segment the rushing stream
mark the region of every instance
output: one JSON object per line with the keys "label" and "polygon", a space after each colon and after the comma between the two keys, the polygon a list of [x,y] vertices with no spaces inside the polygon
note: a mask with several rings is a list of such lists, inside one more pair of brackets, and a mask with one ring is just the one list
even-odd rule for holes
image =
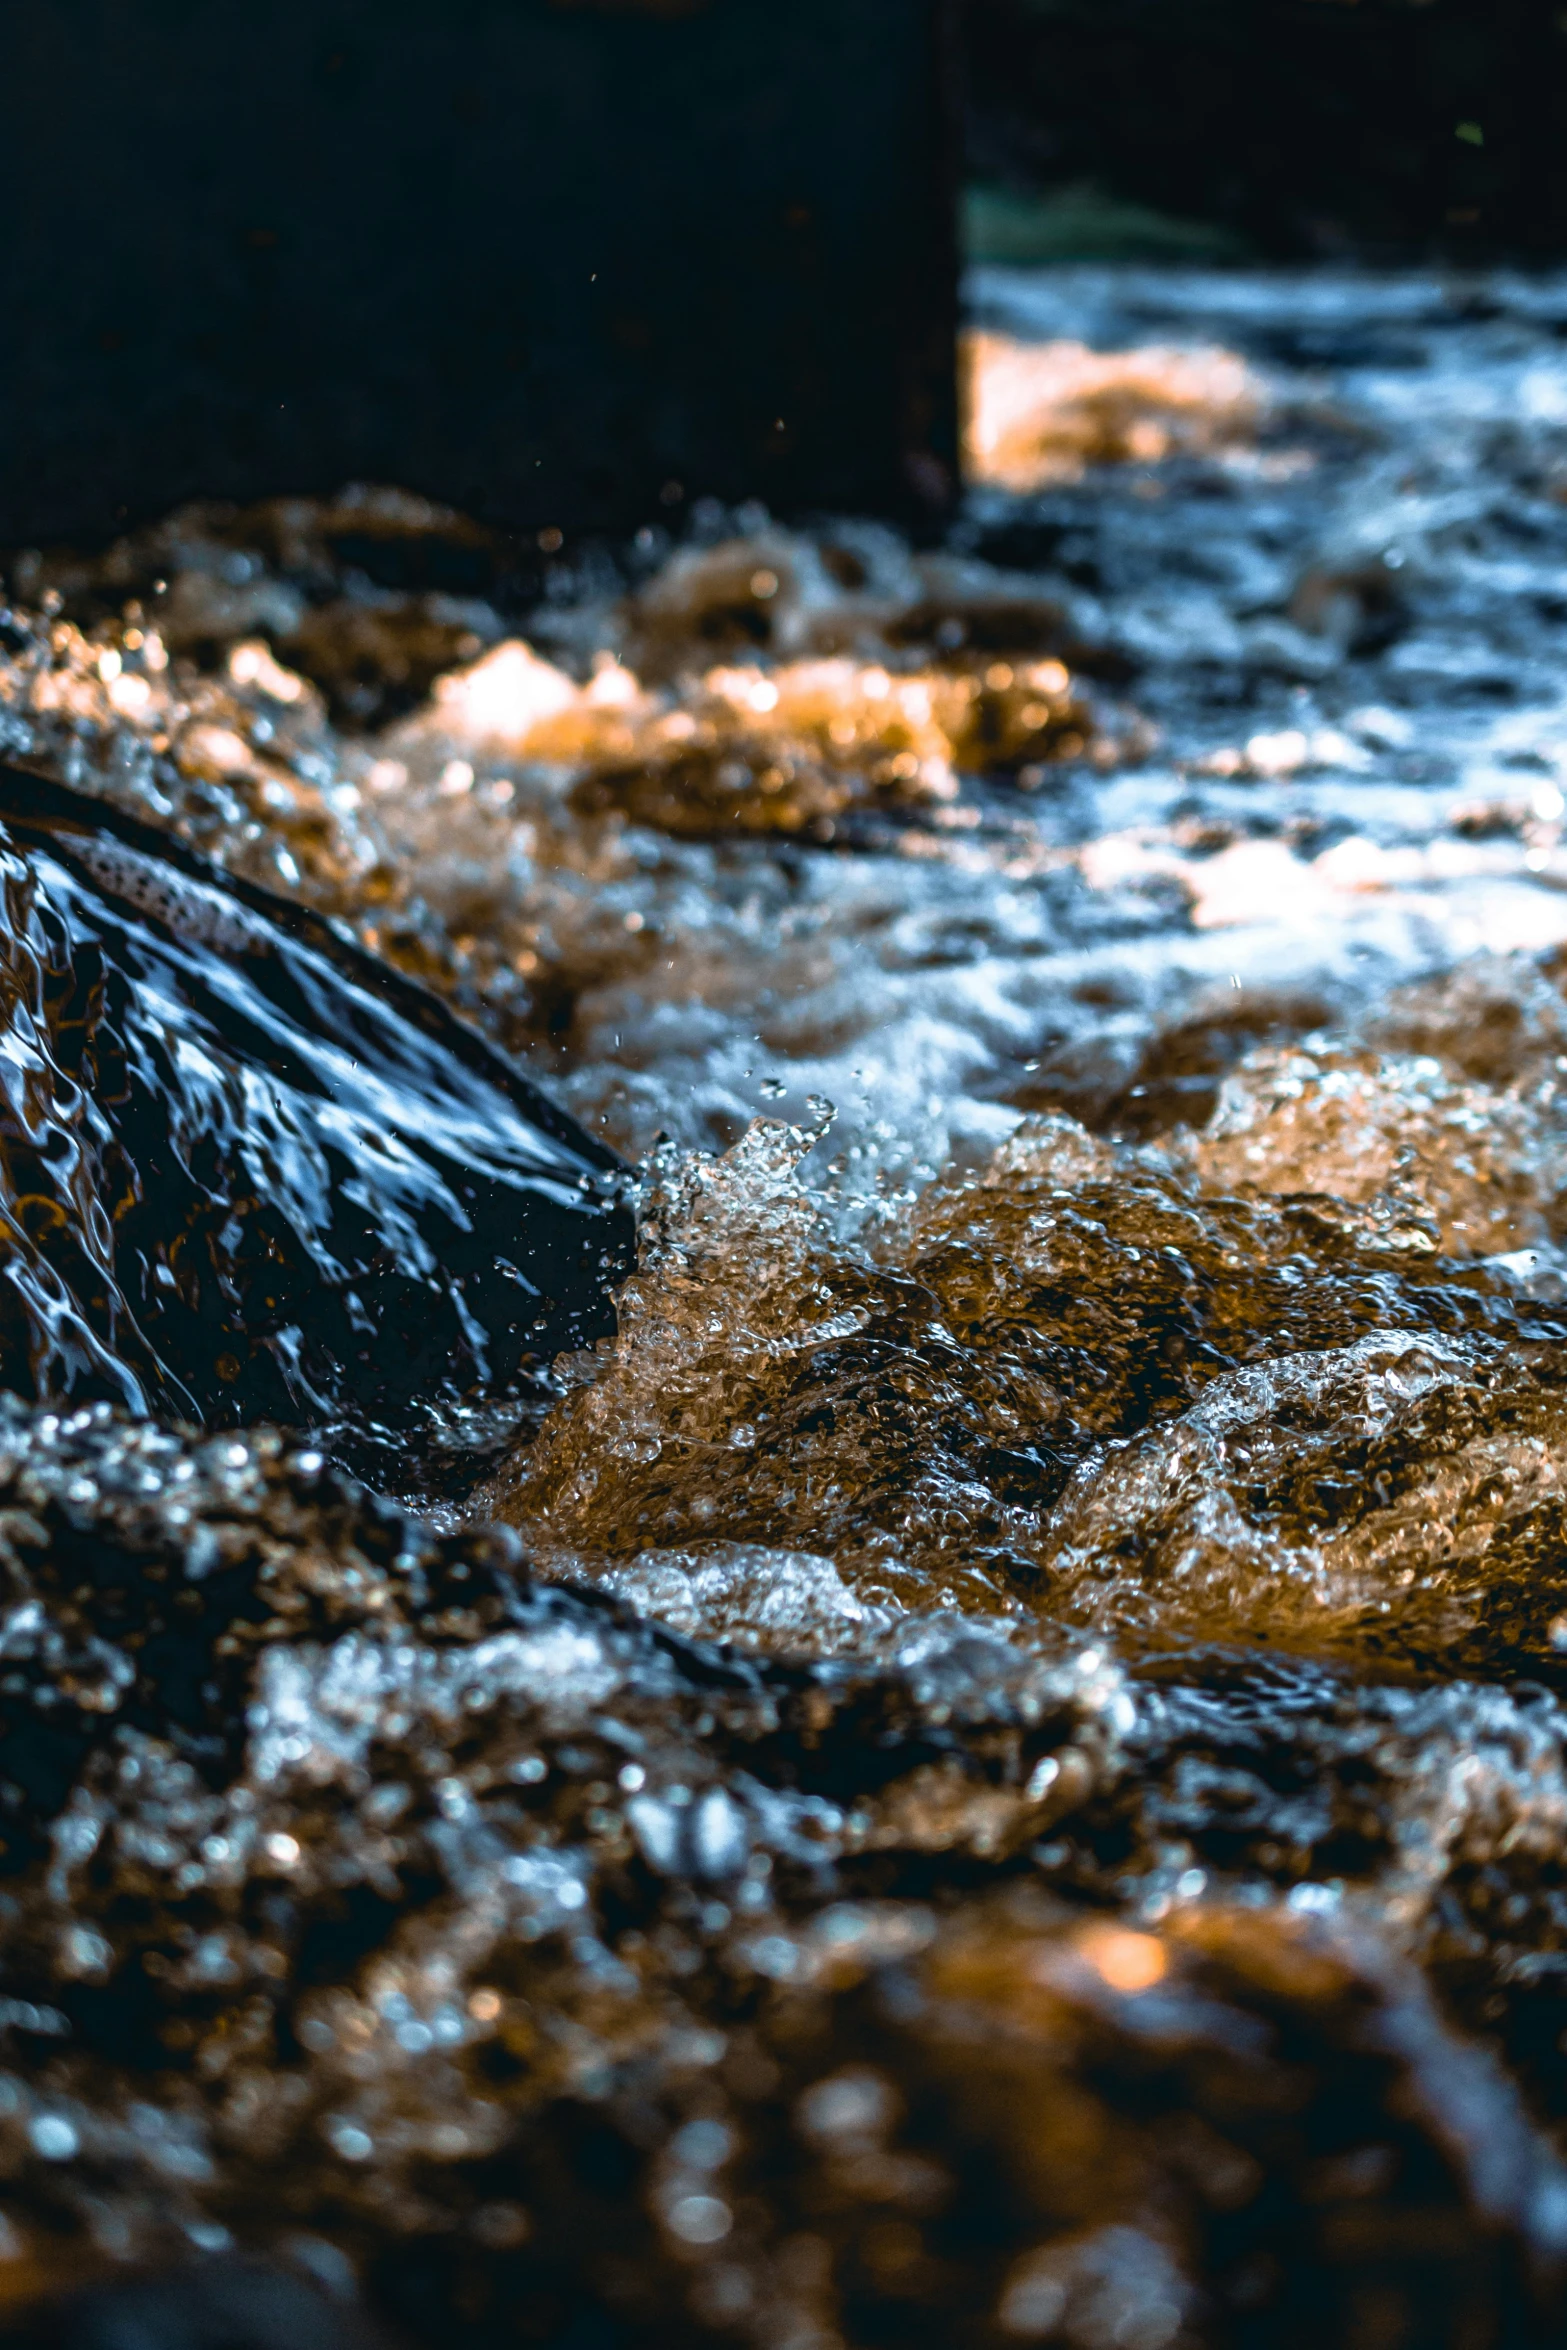
{"label": "rushing stream", "polygon": [[1484,2346],[1558,2339],[1567,2295],[1567,281],[1080,270],[983,273],[972,288],[972,491],[944,543],[705,509],[613,556],[547,535],[526,581],[476,528],[392,491],[182,515],[97,559],[17,558],[0,635],[5,1402],[0,1434],[0,2307],[130,2266],[254,2253],[409,2342],[826,2350],[899,2344]]}

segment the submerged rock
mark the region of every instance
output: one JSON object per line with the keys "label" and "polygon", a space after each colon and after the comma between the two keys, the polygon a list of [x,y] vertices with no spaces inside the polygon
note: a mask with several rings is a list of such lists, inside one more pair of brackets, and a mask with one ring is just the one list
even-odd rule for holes
{"label": "submerged rock", "polygon": [[0,987],[3,991],[0,1383],[46,1402],[99,1399],[213,1428],[266,1419],[312,1431],[321,1444],[403,1491],[462,1479],[464,1465],[544,1398],[550,1357],[612,1326],[606,1290],[627,1259],[630,1219],[613,1197],[614,1158],[422,990],[345,944],[324,921],[205,866],[167,837],[32,775],[0,770]]}

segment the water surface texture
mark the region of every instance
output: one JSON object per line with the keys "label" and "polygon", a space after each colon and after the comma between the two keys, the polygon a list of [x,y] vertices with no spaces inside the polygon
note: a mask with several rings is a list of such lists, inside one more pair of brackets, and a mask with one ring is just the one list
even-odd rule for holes
{"label": "water surface texture", "polygon": [[485,1422],[482,1484],[413,1516],[414,1472],[354,1487],[312,1439],[135,1398],[9,1404],[0,1431],[5,1616],[0,1694],[0,2173],[8,2299],[124,2261],[261,2253],[422,2341],[1002,2346],[1543,2344],[1567,2314],[1567,703],[1567,282],[1077,271],[976,282],[969,504],[946,546],[918,551],[869,524],[705,511],[623,556],[548,545],[544,602],[513,609],[471,528],[395,492],[180,517],[98,561],[19,560],[0,676],[5,752],[284,899],[453,1010],[635,1166],[640,1244],[612,1334],[556,1357],[531,1415]]}

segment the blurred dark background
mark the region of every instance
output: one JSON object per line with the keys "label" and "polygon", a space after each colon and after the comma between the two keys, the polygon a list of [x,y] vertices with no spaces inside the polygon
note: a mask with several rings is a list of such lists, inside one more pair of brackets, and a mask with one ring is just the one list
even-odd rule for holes
{"label": "blurred dark background", "polygon": [[0,543],[99,539],[198,496],[247,501],[283,490],[328,495],[349,481],[395,483],[507,528],[626,529],[672,517],[696,495],[903,513],[938,513],[956,481],[955,69],[946,0],[337,0],[53,0],[5,9],[0,134]]}
{"label": "blurred dark background", "polygon": [[787,0],[268,0],[53,0],[7,11],[0,120],[0,545],[101,541],[199,496],[245,502],[283,490],[328,496],[348,481],[395,482],[510,532],[621,531],[681,516],[699,496],[760,497],[779,513],[848,508],[938,527],[956,486],[957,219],[971,258],[1031,261],[1100,256],[1544,262],[1567,250],[1567,7],[1562,0]]}
{"label": "blurred dark background", "polygon": [[1045,259],[1071,253],[1403,260],[1427,258],[1544,260],[1567,251],[1567,9],[1557,0],[964,0],[972,241],[990,258]]}

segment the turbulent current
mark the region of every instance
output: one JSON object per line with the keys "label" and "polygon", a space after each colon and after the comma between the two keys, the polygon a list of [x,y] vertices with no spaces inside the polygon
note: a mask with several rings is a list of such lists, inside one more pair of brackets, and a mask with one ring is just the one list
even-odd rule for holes
{"label": "turbulent current", "polygon": [[[968,353],[971,490],[942,542],[701,506],[621,549],[515,546],[397,491],[183,513],[95,558],[17,555],[0,624],[0,1583],[0,2308],[18,2329],[119,2323],[112,2342],[261,2339],[451,2344],[838,2350],[1546,2343],[1567,2310],[1567,281],[1075,271],[981,274]],[[111,2297],[74,2321],[35,2314],[82,2285]]]}

